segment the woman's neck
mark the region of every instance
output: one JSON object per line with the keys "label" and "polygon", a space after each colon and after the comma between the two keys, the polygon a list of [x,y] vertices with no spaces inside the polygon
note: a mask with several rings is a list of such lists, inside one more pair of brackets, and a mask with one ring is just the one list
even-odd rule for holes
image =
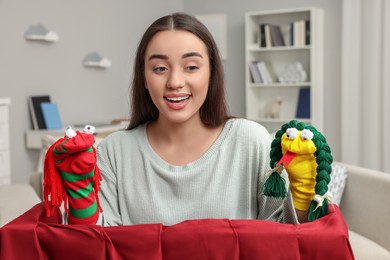
{"label": "woman's neck", "polygon": [[179,123],[170,122],[162,120],[158,120],[149,124],[150,132],[152,134],[156,137],[172,143],[177,142],[183,143],[187,140],[196,138],[196,136],[203,135],[206,131],[206,133],[210,131],[208,127],[202,123],[200,119],[198,120],[192,120],[187,122]]}
{"label": "woman's neck", "polygon": [[196,121],[181,123],[175,123],[158,120],[157,121],[149,123],[147,130],[147,134],[149,142],[152,147],[159,156],[170,164],[179,165],[184,165],[197,159],[209,149],[218,137],[222,130],[223,126],[211,128],[203,124],[200,120]]}

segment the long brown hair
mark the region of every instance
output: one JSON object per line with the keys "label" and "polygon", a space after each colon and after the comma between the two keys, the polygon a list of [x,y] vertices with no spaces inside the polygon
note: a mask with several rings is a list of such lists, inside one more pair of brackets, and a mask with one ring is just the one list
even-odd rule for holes
{"label": "long brown hair", "polygon": [[213,127],[223,124],[229,117],[226,104],[225,95],[223,69],[218,49],[214,40],[207,28],[199,21],[194,17],[184,13],[173,13],[173,14],[162,17],[151,24],[144,34],[139,44],[134,64],[132,87],[132,105],[130,115],[130,123],[127,129],[129,130],[147,122],[157,120],[159,113],[158,109],[154,104],[145,86],[145,76],[144,72],[145,66],[145,60],[144,60],[146,49],[150,41],[155,34],[161,31],[174,30],[184,30],[192,33],[201,39],[207,47],[209,57],[210,69],[210,75],[208,92],[204,103],[200,109],[200,115],[202,122],[206,125]]}

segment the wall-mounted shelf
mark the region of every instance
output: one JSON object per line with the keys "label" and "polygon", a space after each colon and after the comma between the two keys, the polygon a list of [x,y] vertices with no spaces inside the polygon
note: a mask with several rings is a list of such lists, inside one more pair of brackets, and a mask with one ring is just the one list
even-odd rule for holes
{"label": "wall-mounted shelf", "polygon": [[112,64],[111,61],[106,58],[102,57],[98,52],[91,52],[87,54],[83,60],[82,63],[85,67],[92,67],[103,68],[107,68],[111,67]]}
{"label": "wall-mounted shelf", "polygon": [[46,29],[43,25],[39,24],[35,24],[37,25],[31,25],[27,30],[24,35],[24,36],[26,40],[35,41],[54,42],[58,41],[59,40],[59,36],[56,32]]}

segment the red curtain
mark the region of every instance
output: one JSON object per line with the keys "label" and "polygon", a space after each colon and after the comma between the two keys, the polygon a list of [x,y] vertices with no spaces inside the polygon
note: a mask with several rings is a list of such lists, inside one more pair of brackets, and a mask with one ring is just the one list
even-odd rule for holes
{"label": "red curtain", "polygon": [[25,259],[64,259],[68,260],[85,259],[140,259],[144,260],[165,259],[210,259],[214,260],[247,259],[355,259],[349,243],[347,227],[343,217],[337,206],[331,207],[328,215],[313,222],[298,225],[282,224],[268,221],[254,220],[204,219],[185,221],[175,225],[169,226],[158,224],[144,224],[129,226],[105,227],[90,225],[61,225],[61,213],[57,210],[54,217],[46,217],[44,204],[40,203],[16,219],[0,229],[0,260]]}

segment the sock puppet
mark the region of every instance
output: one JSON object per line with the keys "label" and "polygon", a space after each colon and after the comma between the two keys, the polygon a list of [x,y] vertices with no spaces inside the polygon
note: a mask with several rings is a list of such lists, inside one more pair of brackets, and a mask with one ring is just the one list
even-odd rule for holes
{"label": "sock puppet", "polygon": [[67,129],[64,137],[57,140],[54,144],[50,146],[45,156],[44,165],[44,197],[46,210],[48,216],[52,216],[54,212],[54,207],[60,207],[63,201],[65,211],[68,215],[68,224],[96,224],[100,212],[102,211],[98,197],[98,192],[100,185],[101,178],[99,169],[96,163],[96,151],[93,145],[95,140],[93,135],[95,127],[87,125],[82,132],[75,131],[71,128]]}
{"label": "sock puppet", "polygon": [[282,126],[280,130],[276,132],[275,138],[272,142],[270,156],[271,158],[270,165],[273,169],[269,177],[264,184],[264,194],[275,198],[287,196],[284,179],[280,175],[284,168],[288,175],[294,206],[298,211],[307,211],[307,218],[310,222],[327,214],[329,203],[332,203],[332,197],[328,190],[328,185],[330,181],[330,174],[332,170],[332,166],[333,158],[329,147],[324,136],[312,126],[296,120],[292,120]]}

